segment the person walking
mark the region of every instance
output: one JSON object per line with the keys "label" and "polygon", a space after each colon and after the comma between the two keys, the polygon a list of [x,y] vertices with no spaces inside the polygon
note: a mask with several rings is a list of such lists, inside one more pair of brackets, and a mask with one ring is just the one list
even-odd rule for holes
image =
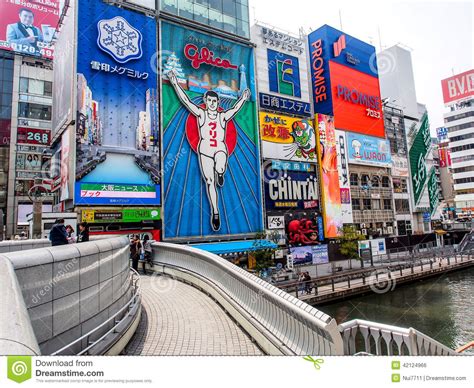
{"label": "person walking", "polygon": [[88,242],[89,240],[89,228],[87,223],[86,222],[82,222],[78,225],[79,231],[77,238],[77,243]]}
{"label": "person walking", "polygon": [[65,225],[64,224],[65,220],[63,219],[57,219],[54,224],[49,234],[49,239],[51,242],[52,246],[66,245],[69,243],[68,236]]}
{"label": "person walking", "polygon": [[144,271],[145,273],[145,263],[148,263],[150,266],[150,268],[153,268],[152,253],[152,248],[150,239],[149,235],[145,234],[143,241],[144,259],[144,265],[143,263]]}
{"label": "person walking", "polygon": [[305,290],[306,294],[311,294],[312,287],[311,284],[311,275],[310,277],[309,272],[305,272],[304,275],[305,286]]}
{"label": "person walking", "polygon": [[130,257],[132,261],[132,268],[136,271],[138,271],[138,264],[142,247],[140,240],[138,235],[134,235],[130,243]]}

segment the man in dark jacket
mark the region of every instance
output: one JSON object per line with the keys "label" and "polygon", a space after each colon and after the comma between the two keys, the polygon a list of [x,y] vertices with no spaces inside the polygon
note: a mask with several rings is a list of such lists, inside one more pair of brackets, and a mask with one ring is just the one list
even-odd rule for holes
{"label": "man in dark jacket", "polygon": [[57,219],[50,232],[49,236],[52,246],[64,245],[68,244],[68,234],[67,232],[64,224],[65,220],[63,219]]}
{"label": "man in dark jacket", "polygon": [[90,241],[89,240],[89,233],[88,224],[84,222],[83,222],[79,224],[79,233],[77,237],[77,243],[86,242]]}

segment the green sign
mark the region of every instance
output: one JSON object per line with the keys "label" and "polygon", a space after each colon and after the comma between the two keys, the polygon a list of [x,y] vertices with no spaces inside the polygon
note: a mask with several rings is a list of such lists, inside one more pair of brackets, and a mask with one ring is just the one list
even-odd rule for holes
{"label": "green sign", "polygon": [[83,210],[81,218],[83,222],[92,223],[119,222],[136,222],[160,220],[160,209],[158,208],[150,209],[146,208],[137,208],[135,209],[101,210]]}
{"label": "green sign", "polygon": [[431,145],[431,138],[427,113],[425,113],[421,121],[421,125],[415,137],[409,152],[410,167],[412,179],[413,193],[415,206],[418,204],[424,189],[427,178],[426,157]]}
{"label": "green sign", "polygon": [[435,212],[439,203],[439,190],[437,181],[435,168],[432,168],[428,182],[428,189],[431,214],[432,216],[434,212]]}
{"label": "green sign", "polygon": [[21,383],[27,380],[31,379],[32,372],[31,367],[32,369],[31,362],[31,356],[7,356],[7,378],[18,383]]}

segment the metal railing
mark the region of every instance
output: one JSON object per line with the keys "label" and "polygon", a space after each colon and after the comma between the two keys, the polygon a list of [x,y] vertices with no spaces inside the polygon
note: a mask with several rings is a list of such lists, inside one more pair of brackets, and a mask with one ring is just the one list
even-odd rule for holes
{"label": "metal railing", "polygon": [[[137,314],[137,309],[141,303],[141,292],[139,284],[139,275],[137,271],[130,269],[132,276],[130,280],[133,293],[131,298],[120,310],[96,327],[80,337],[51,354],[53,356],[62,354],[75,345],[86,339],[88,346],[75,355],[87,355],[94,354],[93,349],[97,346],[104,343],[107,337],[115,333],[126,331],[133,321],[133,317]],[[114,326],[93,342],[89,340],[94,334],[108,325],[110,321],[114,321]],[[113,336],[116,337],[107,344],[106,348],[109,348],[121,337],[117,336]],[[123,327],[125,322],[127,324],[125,328]],[[101,353],[107,350],[102,349]],[[119,320],[115,318],[120,317]]]}
{"label": "metal railing", "polygon": [[213,293],[215,298],[224,299],[226,304],[232,306],[228,311],[237,320],[236,316],[245,317],[245,321],[238,322],[243,326],[247,325],[246,330],[264,350],[268,343],[273,344],[265,351],[270,354],[303,355],[313,354],[324,355],[341,355],[343,351],[341,337],[334,319],[313,307],[260,279],[246,271],[213,254],[189,247],[163,243],[153,243],[155,269],[190,282],[202,288],[207,287],[206,292]]}
{"label": "metal railing", "polygon": [[351,321],[340,324],[339,328],[343,338],[344,350],[344,355],[355,355],[359,353],[366,353],[374,355],[389,355],[432,356],[438,355],[442,356],[451,355],[457,355],[458,353],[437,341],[412,328],[404,328],[363,320],[356,319]]}

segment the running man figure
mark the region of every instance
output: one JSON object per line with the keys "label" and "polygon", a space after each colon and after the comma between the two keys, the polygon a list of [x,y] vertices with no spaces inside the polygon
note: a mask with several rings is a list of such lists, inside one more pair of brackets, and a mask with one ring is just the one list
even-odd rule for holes
{"label": "running man figure", "polygon": [[199,106],[193,103],[179,84],[175,72],[172,70],[167,73],[168,78],[176,93],[179,99],[189,112],[197,118],[199,130],[199,142],[197,150],[201,172],[203,178],[206,184],[208,197],[212,211],[211,220],[211,226],[214,231],[220,230],[221,224],[218,202],[217,186],[223,187],[224,183],[224,175],[227,168],[228,156],[228,149],[225,141],[226,137],[226,128],[228,123],[242,108],[245,103],[251,96],[250,90],[246,89],[233,107],[225,111],[219,111],[219,97],[217,93],[213,91],[207,91],[203,97],[205,108]]}

